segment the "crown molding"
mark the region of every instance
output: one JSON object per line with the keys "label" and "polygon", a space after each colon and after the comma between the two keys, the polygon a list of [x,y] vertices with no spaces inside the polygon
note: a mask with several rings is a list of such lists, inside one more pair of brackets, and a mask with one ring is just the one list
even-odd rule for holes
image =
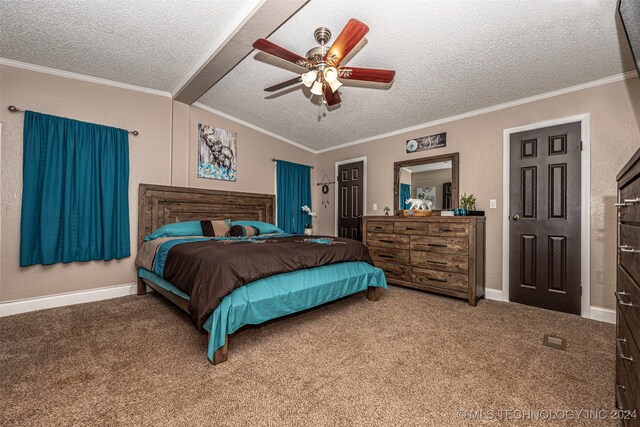
{"label": "crown molding", "polygon": [[633,71],[615,75],[601,79],[570,87],[504,103],[436,120],[401,129],[364,138],[316,151],[316,155],[348,147],[398,135],[444,124],[505,109],[514,107],[550,98],[595,87],[625,80],[637,76],[637,72]]}
{"label": "crown molding", "polygon": [[236,117],[218,110],[206,105],[199,102],[196,102],[191,105],[193,106],[228,119],[247,127],[272,137],[291,145],[304,150],[310,152],[314,154],[318,154],[318,152],[304,145],[286,138],[282,136]]}
{"label": "crown molding", "polygon": [[103,85],[129,90],[145,93],[153,95],[171,98],[170,92],[124,83],[100,78],[61,70],[12,60],[0,57],[0,65],[4,65],[13,67],[47,74],[62,77]]}

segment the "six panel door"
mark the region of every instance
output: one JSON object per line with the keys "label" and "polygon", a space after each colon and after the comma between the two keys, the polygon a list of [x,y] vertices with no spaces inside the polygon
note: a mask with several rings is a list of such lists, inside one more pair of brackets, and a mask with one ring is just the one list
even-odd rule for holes
{"label": "six panel door", "polygon": [[364,162],[361,161],[339,166],[337,179],[338,185],[338,236],[362,241],[361,221],[363,213],[363,170]]}
{"label": "six panel door", "polygon": [[580,225],[581,217],[580,122],[529,131],[511,135],[510,146],[510,239],[509,294],[511,301],[580,315],[581,307],[581,292]]}

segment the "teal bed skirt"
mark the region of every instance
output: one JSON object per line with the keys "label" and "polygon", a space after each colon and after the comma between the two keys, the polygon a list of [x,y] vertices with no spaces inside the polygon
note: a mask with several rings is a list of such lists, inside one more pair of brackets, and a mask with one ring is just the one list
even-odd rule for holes
{"label": "teal bed skirt", "polygon": [[[274,275],[251,283],[236,289],[224,298],[221,303],[204,323],[204,329],[210,333],[208,348],[208,359],[213,362],[214,352],[224,345],[226,336],[233,333],[243,326],[253,324],[260,324],[270,320],[318,306],[367,289],[367,287],[382,287],[386,289],[387,285],[383,271],[365,262],[346,262]],[[189,296],[164,279],[145,269],[139,269],[138,275],[185,299],[189,299]]]}

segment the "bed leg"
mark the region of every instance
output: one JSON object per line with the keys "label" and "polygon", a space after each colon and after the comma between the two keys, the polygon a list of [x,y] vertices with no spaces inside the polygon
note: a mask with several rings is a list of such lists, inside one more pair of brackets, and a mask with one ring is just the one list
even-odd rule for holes
{"label": "bed leg", "polygon": [[137,280],[137,295],[145,295],[146,293],[146,285],[142,278],[138,277]]}
{"label": "bed leg", "polygon": [[227,361],[228,355],[228,337],[226,337],[225,340],[225,344],[221,347],[214,353],[213,362],[214,365],[217,365],[226,361]]}
{"label": "bed leg", "polygon": [[381,288],[379,287],[368,287],[366,296],[369,301],[379,301],[381,296]]}

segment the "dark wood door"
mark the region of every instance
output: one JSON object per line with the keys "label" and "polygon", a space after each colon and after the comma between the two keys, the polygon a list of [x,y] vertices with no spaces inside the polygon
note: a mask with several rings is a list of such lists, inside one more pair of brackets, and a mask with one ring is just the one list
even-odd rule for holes
{"label": "dark wood door", "polygon": [[338,185],[338,236],[349,238],[362,241],[361,223],[363,212],[363,184],[364,180],[363,173],[363,161],[351,163],[339,166],[337,179]]}
{"label": "dark wood door", "polygon": [[529,131],[511,135],[510,143],[510,250],[509,295],[511,301],[570,313],[581,314],[581,244],[580,237],[581,217],[580,122]]}

